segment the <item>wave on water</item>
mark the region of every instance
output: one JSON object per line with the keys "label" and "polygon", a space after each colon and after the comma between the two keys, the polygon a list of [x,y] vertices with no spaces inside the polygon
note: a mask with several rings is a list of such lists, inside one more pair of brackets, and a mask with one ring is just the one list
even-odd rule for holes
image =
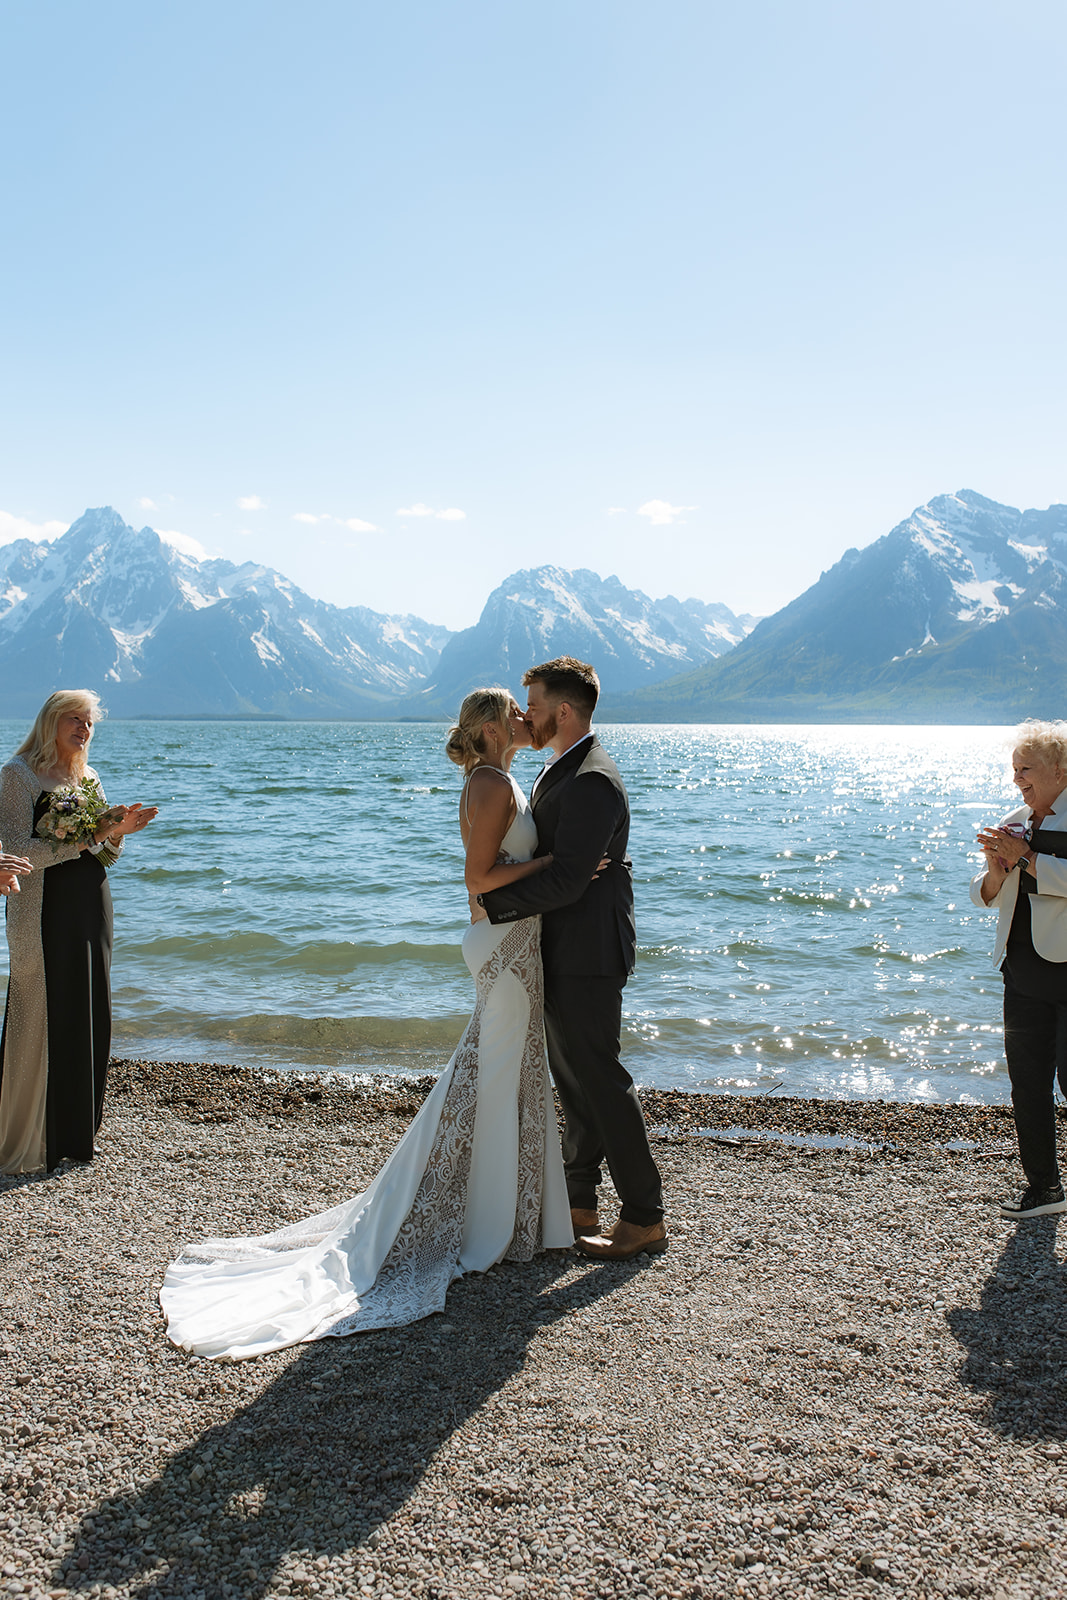
{"label": "wave on water", "polygon": [[430,1018],[377,1016],[342,1018],[263,1013],[214,1018],[184,1011],[158,1009],[149,1016],[116,1020],[112,1052],[129,1055],[133,1039],[158,1046],[161,1041],[196,1037],[217,1047],[231,1046],[241,1058],[247,1050],[274,1052],[282,1065],[287,1051],[329,1065],[356,1064],[364,1052],[433,1052],[444,1066],[459,1040],[468,1019],[464,1016]]}
{"label": "wave on water", "polygon": [[[165,862],[153,865],[138,862],[135,872],[137,881],[151,883],[179,880],[185,883],[188,879],[188,868],[184,865],[175,865]],[[206,865],[197,868],[199,879],[213,878],[225,881],[225,869],[218,865]]]}
{"label": "wave on water", "polygon": [[193,963],[232,963],[239,957],[249,965],[261,964],[325,975],[363,967],[410,963],[420,968],[437,966],[464,967],[461,949],[456,945],[417,945],[402,941],[383,945],[345,941],[313,940],[295,944],[267,933],[248,930],[226,934],[175,935],[147,941],[140,946],[140,956],[167,958]]}

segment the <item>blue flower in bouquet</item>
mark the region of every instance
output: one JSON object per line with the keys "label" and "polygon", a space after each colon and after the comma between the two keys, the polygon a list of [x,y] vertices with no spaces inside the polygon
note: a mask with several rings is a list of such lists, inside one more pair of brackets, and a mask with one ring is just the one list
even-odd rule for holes
{"label": "blue flower in bouquet", "polygon": [[122,808],[109,808],[97,781],[86,776],[77,783],[60,787],[50,793],[48,809],[39,820],[35,830],[36,835],[50,843],[55,850],[64,844],[79,843],[92,839],[102,823],[116,823],[122,819]]}

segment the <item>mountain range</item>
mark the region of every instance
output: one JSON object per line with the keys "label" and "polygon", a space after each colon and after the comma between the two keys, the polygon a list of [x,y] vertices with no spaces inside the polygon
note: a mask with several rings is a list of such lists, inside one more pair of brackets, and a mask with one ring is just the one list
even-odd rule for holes
{"label": "mountain range", "polygon": [[85,684],[96,688],[113,714],[124,716],[276,715],[302,717],[380,715],[399,698],[424,683],[450,633],[414,617],[387,617],[362,607],[342,608],[309,598],[279,573],[251,562],[238,567],[224,560],[197,560],[151,529],[134,530],[111,508],[88,511],[53,543],[19,540],[0,548],[0,677],[9,714],[33,714],[52,687]]}
{"label": "mountain range", "polygon": [[32,716],[52,687],[83,684],[98,688],[113,716],[437,717],[454,713],[463,694],[476,683],[502,681],[517,687],[525,666],[556,654],[585,652],[598,662],[606,686],[620,694],[703,665],[734,645],[757,620],[694,600],[652,600],[611,578],[548,567],[518,573],[493,593],[477,625],[458,634],[413,616],[388,616],[362,607],[340,607],[311,598],[278,572],[257,564],[198,559],[152,528],[133,529],[111,507],[88,511],[54,542],[19,540],[0,548],[0,679],[6,713]]}
{"label": "mountain range", "polygon": [[490,595],[476,625],[457,633],[423,620],[316,601],[267,566],[196,558],[171,536],[129,526],[111,507],[88,511],[52,543],[22,539],[0,548],[0,672],[7,715],[32,715],[51,687],[84,683],[99,689],[112,714],[123,716],[444,717],[476,683],[501,681],[517,690],[525,666],[563,653],[594,661],[604,684],[601,718],[681,722],[816,721],[1011,722],[1023,716],[1062,716],[1067,662],[1067,505],[1021,511],[963,490],[934,498],[864,550],[850,549],[801,596],[763,620],[695,599],[652,599],[611,577],[547,566],[514,573]]}
{"label": "mountain range", "polygon": [[422,695],[424,704],[453,708],[472,685],[498,682],[517,687],[527,666],[565,654],[595,663],[606,692],[621,693],[658,682],[715,659],[731,649],[756,625],[757,617],[735,614],[724,605],[671,597],[655,601],[639,591],[627,589],[615,576],[603,579],[587,568],[571,571],[549,566],[514,573],[490,595],[476,625],[451,636]]}
{"label": "mountain range", "polygon": [[864,550],[851,549],[807,591],[772,616],[764,618],[727,657],[663,685],[606,701],[603,715],[630,720],[735,721],[1012,722],[1025,717],[1063,717],[1067,709],[1067,505],[1021,511],[965,490],[933,499]]}

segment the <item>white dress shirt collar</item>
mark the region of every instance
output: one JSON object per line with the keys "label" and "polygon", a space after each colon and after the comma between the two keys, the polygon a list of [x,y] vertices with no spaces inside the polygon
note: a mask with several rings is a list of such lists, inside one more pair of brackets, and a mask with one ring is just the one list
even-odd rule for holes
{"label": "white dress shirt collar", "polygon": [[591,729],[587,734],[578,739],[559,756],[553,749],[548,755],[542,768],[537,774],[531,787],[531,798],[538,784],[556,762],[581,744],[591,740],[594,736],[594,730]]}

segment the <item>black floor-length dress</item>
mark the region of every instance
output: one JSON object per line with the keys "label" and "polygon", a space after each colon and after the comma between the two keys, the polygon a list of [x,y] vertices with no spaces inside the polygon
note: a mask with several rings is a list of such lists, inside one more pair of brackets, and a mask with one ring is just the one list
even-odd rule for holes
{"label": "black floor-length dress", "polygon": [[9,896],[6,909],[11,970],[0,1050],[0,1171],[53,1170],[64,1158],[91,1161],[102,1116],[111,1036],[110,968],[113,922],[112,901],[106,868],[93,852],[63,845],[58,853],[33,833],[51,798],[26,763],[17,758],[2,771],[4,848],[29,856],[35,867],[18,896]]}
{"label": "black floor-length dress", "polygon": [[[106,870],[88,849],[75,860],[52,867],[45,873],[41,925],[45,972],[49,1068],[46,1110],[46,1165],[51,1171],[64,1156],[83,1161],[92,1160],[95,1136],[102,1119],[111,1034],[110,966],[113,934],[112,899]],[[47,808],[49,796],[43,795],[35,808],[35,824]]]}

